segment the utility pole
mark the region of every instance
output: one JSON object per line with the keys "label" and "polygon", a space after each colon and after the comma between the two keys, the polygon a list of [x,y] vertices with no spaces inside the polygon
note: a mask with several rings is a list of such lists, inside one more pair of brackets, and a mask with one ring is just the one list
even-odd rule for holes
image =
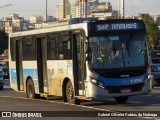
{"label": "utility pole", "polygon": [[124,19],[125,17],[125,0],[118,0],[118,15],[119,17],[117,18],[121,18]]}
{"label": "utility pole", "polygon": [[120,0],[118,0],[118,19],[120,19],[121,15],[121,10],[119,9],[121,9],[120,5],[121,7],[120,2],[121,4]]}
{"label": "utility pole", "polygon": [[122,17],[124,20],[125,16],[125,11],[124,13],[125,7],[125,3],[124,2],[126,1],[122,0]]}
{"label": "utility pole", "polygon": [[47,17],[48,16],[47,13],[48,1],[49,0],[46,0],[46,24],[48,22]]}

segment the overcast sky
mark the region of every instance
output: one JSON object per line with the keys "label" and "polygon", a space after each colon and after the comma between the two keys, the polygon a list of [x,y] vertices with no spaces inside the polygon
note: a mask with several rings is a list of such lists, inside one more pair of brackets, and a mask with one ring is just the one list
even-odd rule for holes
{"label": "overcast sky", "polygon": [[[19,14],[21,17],[25,17],[25,19],[27,19],[30,17],[28,16],[37,15],[45,16],[45,6],[46,0],[0,0],[0,6],[2,6],[8,4],[12,4],[11,6],[7,6],[7,7],[0,8],[0,19],[3,17],[7,16],[8,14],[15,13]],[[160,15],[160,0],[125,0],[125,15],[136,15],[139,13],[148,13],[152,15]],[[56,4],[57,6],[59,4],[59,0],[48,0],[48,15],[56,16]],[[111,2],[113,9],[117,10],[118,8],[118,0],[98,0],[101,2]]]}

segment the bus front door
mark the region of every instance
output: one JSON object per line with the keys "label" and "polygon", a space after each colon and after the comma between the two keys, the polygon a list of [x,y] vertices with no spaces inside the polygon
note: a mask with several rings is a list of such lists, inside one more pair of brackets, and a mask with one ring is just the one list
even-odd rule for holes
{"label": "bus front door", "polygon": [[39,37],[41,38],[37,38],[37,64],[38,74],[39,90],[40,93],[48,93],[48,85],[47,70],[47,59],[46,46],[47,42],[46,44],[46,37]]}
{"label": "bus front door", "polygon": [[85,87],[84,89],[84,82],[86,74],[86,70],[84,69],[86,69],[85,64],[86,66],[85,61],[85,55],[84,48],[85,40],[82,33],[78,33],[80,34],[73,34],[73,64],[74,78],[75,94],[76,95],[82,95],[86,94],[84,92]]}
{"label": "bus front door", "polygon": [[23,91],[24,89],[24,85],[23,74],[22,59],[22,52],[23,54],[22,49],[22,40],[16,40],[16,67],[17,81],[17,86],[18,90]]}

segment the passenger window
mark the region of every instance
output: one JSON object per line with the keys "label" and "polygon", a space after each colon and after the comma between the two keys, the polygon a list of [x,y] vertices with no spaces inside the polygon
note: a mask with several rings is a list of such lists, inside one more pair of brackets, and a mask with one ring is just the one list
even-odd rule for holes
{"label": "passenger window", "polygon": [[23,48],[22,47],[23,51],[23,60],[35,60],[36,58],[36,48],[35,50],[36,47],[35,42],[35,38],[32,36],[28,37],[24,37],[23,40],[22,44]]}
{"label": "passenger window", "polygon": [[50,60],[57,60],[59,57],[59,43],[60,35],[58,34],[50,34],[48,35],[47,44],[47,59]]}

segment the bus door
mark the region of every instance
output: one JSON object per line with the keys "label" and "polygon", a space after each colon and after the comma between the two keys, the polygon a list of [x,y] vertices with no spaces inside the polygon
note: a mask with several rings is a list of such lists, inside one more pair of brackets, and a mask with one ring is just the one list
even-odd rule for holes
{"label": "bus door", "polygon": [[74,79],[75,95],[82,95],[86,94],[84,92],[85,87],[84,89],[84,81],[86,76],[85,57],[84,46],[85,48],[85,40],[82,33],[77,33],[79,34],[73,34],[73,63]]}
{"label": "bus door", "polygon": [[46,41],[47,43],[46,39],[47,41],[46,37],[38,37],[37,40],[37,64],[38,74],[39,88],[39,92],[42,93],[48,93],[48,85],[47,70],[47,56],[46,49],[47,51],[46,46],[47,46],[46,43],[47,45]]}
{"label": "bus door", "polygon": [[22,49],[22,41],[23,40],[20,39],[16,40],[16,67],[17,81],[17,86],[18,90],[23,91],[24,89],[24,85],[23,74],[22,59],[22,52],[23,54]]}

